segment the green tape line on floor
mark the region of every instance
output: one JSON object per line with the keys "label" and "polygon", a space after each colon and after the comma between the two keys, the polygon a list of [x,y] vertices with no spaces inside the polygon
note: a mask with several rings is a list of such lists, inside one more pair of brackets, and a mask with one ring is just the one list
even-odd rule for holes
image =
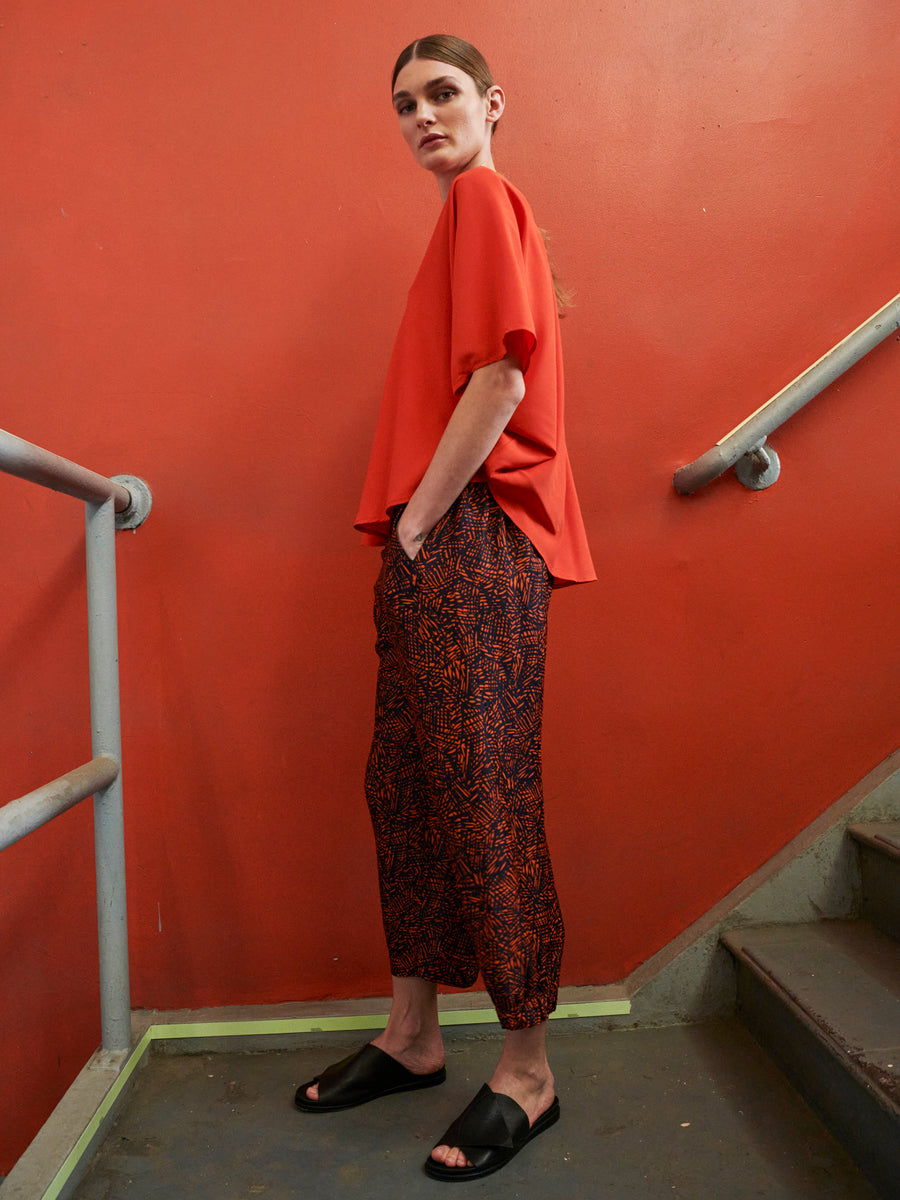
{"label": "green tape line on floor", "polygon": [[134,1048],[86,1127],[50,1185],[43,1195],[42,1200],[56,1200],[67,1181],[89,1146],[92,1139],[133,1073],[142,1060],[144,1053],[152,1040],[149,1029]]}
{"label": "green tape line on floor", "polygon": [[605,1001],[574,1003],[570,1004],[560,1003],[555,1012],[551,1014],[550,1019],[589,1018],[594,1017],[620,1015],[628,1015],[631,1011],[630,1001],[625,999]]}
{"label": "green tape line on floor", "polygon": [[[354,1015],[273,1020],[186,1023],[182,1024],[155,1024],[147,1031],[152,1040],[168,1040],[247,1036],[257,1036],[379,1029],[385,1028],[387,1015]],[[626,1015],[631,1011],[628,999],[592,1002],[563,1004],[551,1015],[551,1019],[587,1018],[611,1015]],[[444,1010],[439,1015],[440,1025],[446,1026],[496,1023],[497,1017],[493,1009],[474,1010]]]}
{"label": "green tape line on floor", "polygon": [[271,1035],[352,1030],[381,1029],[387,1025],[387,1015],[370,1016],[321,1017],[297,1019],[218,1022],[204,1022],[181,1024],[154,1024],[148,1031],[152,1040],[167,1040],[262,1035]]}

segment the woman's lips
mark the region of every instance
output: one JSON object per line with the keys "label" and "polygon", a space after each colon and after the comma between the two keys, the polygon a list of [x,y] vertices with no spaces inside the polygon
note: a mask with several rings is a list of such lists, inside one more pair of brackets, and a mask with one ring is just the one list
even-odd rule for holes
{"label": "woman's lips", "polygon": [[432,133],[424,136],[420,141],[419,146],[420,149],[429,147],[445,140],[444,135]]}

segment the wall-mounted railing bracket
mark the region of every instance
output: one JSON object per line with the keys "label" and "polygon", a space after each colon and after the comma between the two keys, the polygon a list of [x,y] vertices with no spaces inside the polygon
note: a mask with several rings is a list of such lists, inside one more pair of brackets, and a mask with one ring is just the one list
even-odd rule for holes
{"label": "wall-mounted railing bracket", "polygon": [[120,530],[135,530],[145,521],[152,508],[152,494],[148,485],[143,479],[129,475],[116,475],[111,477],[112,482],[116,483],[127,489],[131,498],[129,505],[125,510],[115,514],[115,529]]}
{"label": "wall-mounted railing bracket", "polygon": [[749,449],[734,465],[735,475],[743,486],[752,490],[764,490],[776,482],[780,474],[781,466],[779,457],[774,448],[767,444],[766,438],[762,438],[759,443]]}

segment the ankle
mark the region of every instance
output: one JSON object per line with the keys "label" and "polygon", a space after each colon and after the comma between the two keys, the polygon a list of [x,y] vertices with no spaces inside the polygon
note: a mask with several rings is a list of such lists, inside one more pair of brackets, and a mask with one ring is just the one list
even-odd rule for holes
{"label": "ankle", "polygon": [[392,1040],[407,1040],[415,1042],[440,1040],[440,1029],[438,1017],[436,985],[421,979],[395,979],[393,1000],[384,1034]]}
{"label": "ankle", "polygon": [[553,1087],[554,1081],[546,1051],[546,1024],[525,1030],[508,1032],[496,1069],[495,1078],[515,1081],[518,1086],[528,1091],[539,1092]]}
{"label": "ankle", "polygon": [[373,1040],[372,1044],[415,1073],[424,1074],[436,1071],[444,1065],[445,1058],[442,1040],[439,1032],[434,1036],[421,1036],[413,1037],[403,1031],[392,1031],[388,1027]]}
{"label": "ankle", "polygon": [[538,1064],[512,1064],[499,1062],[492,1078],[497,1081],[505,1080],[514,1082],[523,1089],[537,1093],[554,1086],[554,1077],[548,1063]]}

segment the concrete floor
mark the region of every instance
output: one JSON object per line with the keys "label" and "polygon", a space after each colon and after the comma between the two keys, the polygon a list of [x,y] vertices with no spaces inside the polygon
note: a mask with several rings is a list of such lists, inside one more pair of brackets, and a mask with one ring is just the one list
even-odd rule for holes
{"label": "concrete floor", "polygon": [[[553,1029],[551,1052],[563,1119],[529,1146],[504,1171],[465,1186],[466,1196],[585,1200],[875,1200],[876,1194],[839,1146],[737,1021],[699,1026],[610,1032]],[[296,1087],[348,1051],[345,1038],[289,1051],[154,1056],[140,1074],[130,1098],[75,1195],[78,1200],[219,1200],[260,1197],[270,1200],[401,1197],[405,1200],[440,1196],[442,1185],[422,1174],[421,1165],[434,1141],[490,1074],[497,1050],[497,1036],[447,1030],[448,1082],[440,1088],[395,1096],[339,1114],[307,1115],[294,1110],[291,1101]]]}

